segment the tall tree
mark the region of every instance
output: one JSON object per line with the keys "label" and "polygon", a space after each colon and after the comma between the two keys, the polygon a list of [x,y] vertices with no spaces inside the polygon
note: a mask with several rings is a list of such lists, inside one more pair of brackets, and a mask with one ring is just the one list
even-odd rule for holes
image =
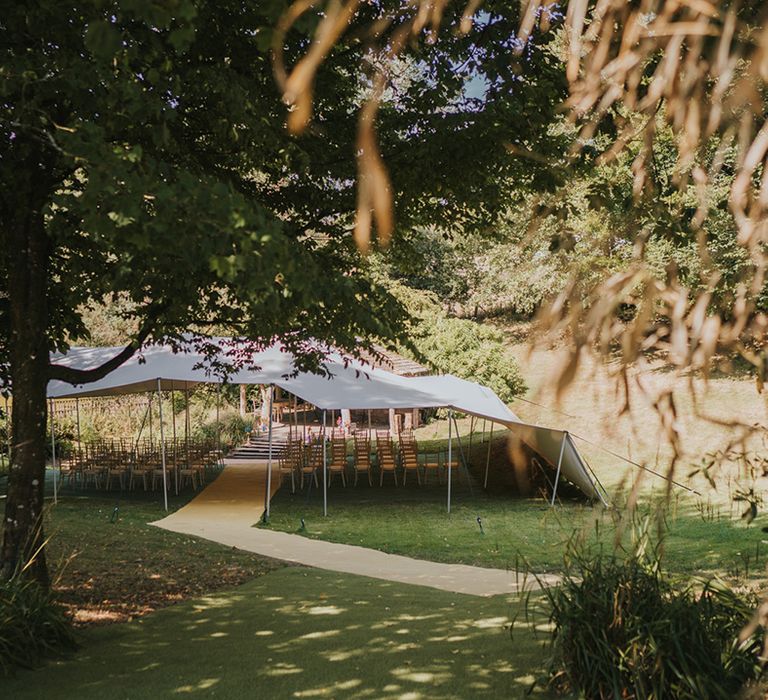
{"label": "tall tree", "polygon": [[[314,75],[314,121],[299,139],[284,129],[285,111],[273,79],[270,49],[277,37],[290,65],[314,47],[313,38],[327,15],[317,9],[302,16],[285,34],[273,33],[284,5],[223,0],[93,0],[62,5],[54,0],[13,2],[0,16],[0,363],[3,379],[13,390],[13,446],[0,566],[6,576],[41,547],[47,381],[53,377],[80,384],[97,379],[121,364],[148,340],[174,339],[189,329],[224,328],[263,344],[278,337],[316,369],[325,341],[354,353],[371,339],[397,337],[404,310],[371,281],[351,236],[356,206],[354,153],[360,147],[356,119],[382,55],[354,32],[399,3],[361,4],[347,19],[350,32],[330,48]],[[503,197],[494,174],[528,173],[502,143],[530,144],[564,93],[564,82],[543,53],[526,57],[525,80],[503,49],[517,20],[513,13],[488,15],[479,40],[455,33],[439,44],[419,43],[408,50],[420,77],[380,109],[386,131],[380,150],[393,166],[389,186],[399,227],[430,220],[481,223]],[[118,294],[137,330],[131,342],[107,364],[85,373],[51,363],[49,352],[66,347],[71,337],[87,335],[80,309]],[[468,98],[465,80],[476,74],[477,52],[487,57],[487,94],[480,100]],[[39,553],[32,570],[40,581],[48,580],[44,557]],[[460,12],[454,11],[447,20],[460,23]]]}

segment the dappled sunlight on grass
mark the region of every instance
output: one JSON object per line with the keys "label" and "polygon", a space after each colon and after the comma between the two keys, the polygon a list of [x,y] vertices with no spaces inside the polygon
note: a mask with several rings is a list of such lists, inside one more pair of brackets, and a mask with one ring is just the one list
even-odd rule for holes
{"label": "dappled sunlight on grass", "polygon": [[[191,536],[166,531],[148,524],[163,515],[161,494],[152,492],[87,490],[64,484],[60,490],[58,504],[46,510],[45,532],[51,538],[45,550],[53,575],[53,587],[57,600],[67,608],[78,626],[94,626],[126,621],[172,604],[217,590],[228,589],[281,566],[278,562]],[[185,504],[194,493],[169,498],[172,511]]]}
{"label": "dappled sunlight on grass", "polygon": [[[339,698],[440,698],[523,697],[544,668],[544,636],[536,637],[523,625],[510,637],[509,625],[517,610],[515,599],[504,597],[481,598],[321,571],[292,567],[276,571],[236,590],[166,609],[134,623],[90,630],[84,636],[84,649],[69,659],[0,683],[0,696],[23,700],[47,696],[83,700],[111,696],[115,688],[122,688],[119,698],[155,698],[178,694],[214,695],[218,698],[268,697]],[[533,696],[550,697],[537,689]]]}
{"label": "dappled sunlight on grass", "polygon": [[208,690],[212,688],[220,682],[221,678],[208,678],[200,680],[195,686],[187,685],[176,688],[174,692],[179,693],[190,693]]}

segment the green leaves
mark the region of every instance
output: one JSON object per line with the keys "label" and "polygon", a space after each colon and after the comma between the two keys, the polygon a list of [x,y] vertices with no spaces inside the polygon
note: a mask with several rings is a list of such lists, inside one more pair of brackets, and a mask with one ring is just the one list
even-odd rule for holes
{"label": "green leaves", "polygon": [[121,33],[112,22],[105,20],[97,19],[88,24],[85,34],[85,46],[96,59],[103,61],[110,61],[121,48],[122,44],[122,38]]}
{"label": "green leaves", "polygon": [[195,30],[194,26],[188,25],[186,26],[182,26],[172,30],[169,35],[169,43],[173,46],[177,53],[182,54],[188,50],[192,43],[195,37]]}
{"label": "green leaves", "polygon": [[409,342],[418,359],[425,360],[438,371],[481,383],[493,389],[502,401],[509,402],[526,388],[515,358],[506,349],[503,334],[492,328],[467,319],[452,318],[442,308],[431,294],[408,288],[398,284],[392,284],[391,288],[396,297],[402,301],[413,317],[408,336]]}

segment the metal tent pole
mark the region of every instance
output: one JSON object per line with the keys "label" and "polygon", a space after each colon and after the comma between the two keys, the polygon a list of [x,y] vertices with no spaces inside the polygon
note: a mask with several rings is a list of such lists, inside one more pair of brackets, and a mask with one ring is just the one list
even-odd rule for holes
{"label": "metal tent pole", "polygon": [[268,434],[268,457],[265,501],[264,522],[268,523],[270,514],[271,492],[272,461],[273,439],[273,412],[274,386],[270,384],[269,403]]}
{"label": "metal tent pole", "polygon": [[12,441],[11,434],[11,424],[12,426],[10,415],[9,400],[7,395],[4,396],[5,414],[6,429],[7,447],[7,453],[9,462],[10,464],[11,452],[11,445]]}
{"label": "metal tent pole", "polygon": [[[488,490],[487,489],[489,470],[490,458],[491,448],[493,427],[493,423],[491,423],[491,430],[488,441],[488,447],[487,452],[486,465],[484,479],[484,489]],[[485,425],[483,427],[485,430]]]}
{"label": "metal tent pole", "polygon": [[[189,433],[191,432],[190,409],[190,396],[187,382],[185,382],[185,389],[184,393],[185,399],[185,444],[184,457],[185,468],[190,469],[191,467],[191,463],[189,453]],[[176,473],[176,492],[178,496],[179,482],[179,474],[177,468]]]}
{"label": "metal tent pole", "polygon": [[470,430],[468,442],[467,455],[467,463],[470,464],[472,463],[472,453],[473,435],[475,420],[475,416],[470,416]]}
{"label": "metal tent pole", "polygon": [[7,395],[4,396],[5,414],[6,429],[7,449],[7,457],[10,470],[11,450],[12,441],[11,432],[11,427],[12,425],[10,415],[9,404],[9,400]]}
{"label": "metal tent pole", "polygon": [[372,434],[371,415],[371,411],[369,408],[367,412],[368,424],[368,440],[369,444],[371,443],[372,439]]}
{"label": "metal tent pole", "polygon": [[485,417],[483,420],[481,436],[481,444],[485,442],[486,421]]}
{"label": "metal tent pole", "polygon": [[161,458],[163,474],[163,485],[164,505],[165,511],[168,511],[168,500],[167,496],[168,490],[167,480],[166,449],[164,435],[161,387],[161,379],[157,378],[157,389],[159,408],[160,434],[161,448]]}
{"label": "metal tent pole", "polygon": [[222,385],[218,384],[216,386],[217,393],[216,406],[216,425],[217,429],[216,433],[217,443],[217,450],[220,451],[221,449],[220,436],[220,408],[221,386]]}
{"label": "metal tent pole", "polygon": [[56,471],[56,451],[55,436],[54,407],[53,399],[49,399],[49,403],[51,420],[50,419],[51,435],[52,461],[54,503],[57,503],[57,488],[58,490]]}
{"label": "metal tent pole", "polygon": [[323,494],[324,516],[327,516],[327,476],[326,453],[327,449],[326,440],[326,410],[323,408],[322,414],[323,426],[322,430],[323,460]]}
{"label": "metal tent pole", "polygon": [[563,437],[557,467],[556,475],[551,502],[551,506],[554,506],[559,479],[561,471],[561,468],[564,451],[568,434],[568,432],[564,430]]}
{"label": "metal tent pole", "polygon": [[77,430],[78,452],[78,468],[82,463],[82,459],[81,446],[82,448],[81,433],[80,415],[79,404],[79,397],[76,397],[76,422]]}
{"label": "metal tent pole", "polygon": [[[154,448],[153,425],[153,415],[152,408],[153,400],[150,394],[148,406],[149,426],[149,437],[150,443]],[[159,380],[158,378],[158,388],[159,386]]]}
{"label": "metal tent pole", "polygon": [[449,415],[448,419],[449,425],[448,454],[448,473],[447,496],[447,511],[450,515],[451,509],[451,490],[452,468],[452,428],[453,410],[449,408]]}
{"label": "metal tent pole", "polygon": [[172,454],[176,487],[176,495],[178,495],[178,467],[177,440],[176,418],[175,409],[175,395],[174,382],[171,380],[171,400],[172,422]]}

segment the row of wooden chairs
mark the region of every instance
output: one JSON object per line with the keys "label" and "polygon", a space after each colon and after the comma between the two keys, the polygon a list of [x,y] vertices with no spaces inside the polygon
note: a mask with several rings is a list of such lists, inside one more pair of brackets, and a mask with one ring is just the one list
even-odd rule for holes
{"label": "row of wooden chairs", "polygon": [[[140,484],[145,490],[155,490],[163,485],[162,446],[156,442],[145,440],[136,442],[126,439],[94,441],[78,445],[70,454],[61,460],[62,477],[73,485],[109,489],[116,487],[132,490]],[[180,438],[165,441],[167,488],[171,488],[177,479],[179,488],[189,485],[196,490],[205,483],[207,469],[223,467],[223,453],[212,440],[187,440]]]}
{"label": "row of wooden chairs", "polygon": [[[361,431],[353,433],[352,467],[356,486],[361,475],[367,476],[369,485],[373,485],[373,470],[372,455],[375,454],[379,475],[379,485],[383,486],[385,475],[390,474],[398,486],[398,474],[402,473],[402,484],[406,484],[408,472],[415,472],[418,484],[427,483],[429,472],[436,473],[439,481],[449,466],[447,453],[422,454],[412,433],[400,432],[397,447],[391,438],[389,431],[376,431],[376,443],[374,452],[368,431]],[[305,480],[314,482],[319,487],[318,474],[323,468],[323,436],[315,436],[307,443],[297,440],[289,440],[278,454],[279,470],[281,480],[290,476],[292,493],[296,491],[296,480],[303,491]],[[343,485],[347,485],[348,460],[347,441],[343,436],[332,435],[325,445],[329,487],[335,476],[339,476]],[[453,455],[450,462],[450,468],[457,469],[459,464],[458,459]]]}

